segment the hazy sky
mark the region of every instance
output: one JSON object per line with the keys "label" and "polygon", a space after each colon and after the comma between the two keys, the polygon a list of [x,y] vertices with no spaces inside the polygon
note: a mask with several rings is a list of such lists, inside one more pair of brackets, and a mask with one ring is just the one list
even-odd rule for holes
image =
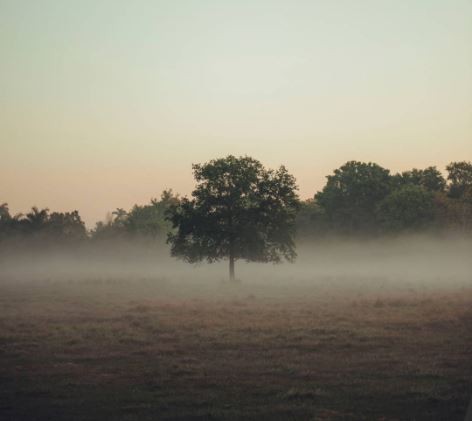
{"label": "hazy sky", "polygon": [[324,176],[349,159],[374,161],[395,171],[432,165],[442,168],[451,160],[472,160],[472,0],[266,0],[70,1],[0,0],[0,202],[7,201],[14,212],[27,210],[31,205],[47,206],[55,210],[79,210],[89,226],[115,207],[129,208],[133,203],[144,203],[168,187],[187,195],[193,187],[191,164],[230,154],[254,156],[270,167],[284,163],[297,178],[303,199],[309,197],[324,184]]}

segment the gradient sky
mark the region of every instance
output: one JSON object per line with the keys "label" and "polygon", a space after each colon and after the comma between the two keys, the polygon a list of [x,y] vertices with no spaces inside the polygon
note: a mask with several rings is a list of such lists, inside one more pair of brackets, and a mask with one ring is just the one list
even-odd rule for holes
{"label": "gradient sky", "polygon": [[441,170],[450,160],[472,160],[472,1],[468,0],[289,0],[99,1],[0,0],[0,202],[8,202],[13,212],[25,211],[32,205],[59,210],[78,209],[89,226],[115,208],[144,203],[168,187],[187,195],[193,187],[191,164],[228,154],[251,155],[271,167],[284,163],[297,178],[302,198],[311,197],[324,183],[324,176],[348,160],[374,161],[395,171],[436,164]]}

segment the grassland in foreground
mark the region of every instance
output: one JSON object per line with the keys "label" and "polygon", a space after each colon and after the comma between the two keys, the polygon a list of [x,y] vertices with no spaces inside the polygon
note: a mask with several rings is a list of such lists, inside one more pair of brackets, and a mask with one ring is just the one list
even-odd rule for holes
{"label": "grassland in foreground", "polygon": [[124,281],[98,280],[86,282],[24,282],[14,285],[6,283],[0,286],[0,420],[188,420],[220,419],[289,420],[462,420],[472,392],[472,288],[463,287],[452,290],[409,287],[392,291],[332,288],[327,286],[266,285],[257,287],[242,285],[188,283],[184,285],[163,280]]}

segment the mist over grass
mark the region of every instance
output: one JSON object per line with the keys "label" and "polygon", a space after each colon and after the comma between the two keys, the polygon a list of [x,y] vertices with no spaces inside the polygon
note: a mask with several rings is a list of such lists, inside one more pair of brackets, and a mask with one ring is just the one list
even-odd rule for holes
{"label": "mist over grass", "polygon": [[[273,288],[280,285],[347,288],[360,285],[374,289],[404,287],[412,283],[417,286],[446,288],[472,285],[472,261],[470,254],[472,238],[453,234],[440,236],[420,235],[407,235],[392,237],[362,239],[330,237],[313,241],[300,242],[297,247],[298,258],[295,263],[267,264],[236,262],[236,276],[247,287],[255,285]],[[162,281],[178,283],[184,288],[186,283],[202,283],[209,286],[226,282],[227,270],[227,260],[211,264],[205,263],[194,265],[170,257],[168,246],[164,243],[116,240],[94,244],[66,246],[50,245],[5,245],[0,256],[0,283],[46,282],[111,282]]]}
{"label": "mist over grass", "polygon": [[407,236],[374,239],[327,238],[297,244],[298,258],[294,264],[263,264],[236,262],[237,283],[227,281],[227,262],[191,265],[170,257],[167,245],[153,242],[110,241],[69,245],[46,244],[3,248],[0,254],[0,346],[0,418],[20,420],[49,419],[181,420],[186,419],[257,420],[314,419],[337,420],[379,419],[462,420],[470,398],[471,348],[472,239],[459,236]]}

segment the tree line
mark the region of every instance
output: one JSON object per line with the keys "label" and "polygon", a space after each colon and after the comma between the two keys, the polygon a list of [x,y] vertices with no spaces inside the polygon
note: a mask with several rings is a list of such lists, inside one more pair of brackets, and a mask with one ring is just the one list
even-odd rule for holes
{"label": "tree line", "polygon": [[[193,165],[197,186],[192,199],[182,198],[171,190],[165,190],[158,199],[153,199],[146,205],[135,205],[129,210],[119,208],[110,213],[105,221],[99,221],[93,229],[87,230],[77,210],[69,212],[53,212],[35,207],[25,214],[11,214],[7,203],[0,204],[0,243],[9,240],[36,242],[40,245],[45,239],[65,243],[145,239],[164,242],[168,238],[175,253],[186,248],[189,254],[196,253],[192,260],[198,260],[198,254],[210,254],[210,242],[202,242],[190,250],[183,234],[185,224],[205,230],[205,217],[219,218],[215,215],[215,203],[223,197],[226,208],[246,206],[258,203],[243,219],[233,219],[231,229],[249,237],[260,230],[260,226],[267,226],[273,237],[282,236],[284,224],[291,223],[299,240],[331,235],[355,236],[378,235],[412,232],[449,230],[472,232],[472,162],[450,162],[446,169],[446,177],[434,166],[392,174],[389,170],[377,164],[354,161],[347,162],[327,176],[325,186],[308,200],[299,201],[295,180],[283,167],[274,172],[265,169],[260,162],[248,157],[237,158],[230,156],[201,165]],[[243,248],[236,253],[241,256],[249,253],[253,255],[269,253],[265,246],[258,250],[254,243],[251,249]],[[219,232],[215,229],[215,237],[226,229],[220,220]],[[291,203],[278,207],[273,204],[285,200]],[[291,246],[282,251],[290,259]],[[279,196],[270,197],[270,193],[280,188]]]}
{"label": "tree line", "polygon": [[446,168],[446,179],[435,166],[392,174],[389,170],[374,163],[351,161],[338,168],[329,176],[323,189],[315,194],[313,199],[304,202],[299,217],[298,227],[307,235],[320,235],[334,233],[344,235],[376,235],[389,233],[448,230],[466,232],[472,230],[472,164],[468,162],[451,162]]}

